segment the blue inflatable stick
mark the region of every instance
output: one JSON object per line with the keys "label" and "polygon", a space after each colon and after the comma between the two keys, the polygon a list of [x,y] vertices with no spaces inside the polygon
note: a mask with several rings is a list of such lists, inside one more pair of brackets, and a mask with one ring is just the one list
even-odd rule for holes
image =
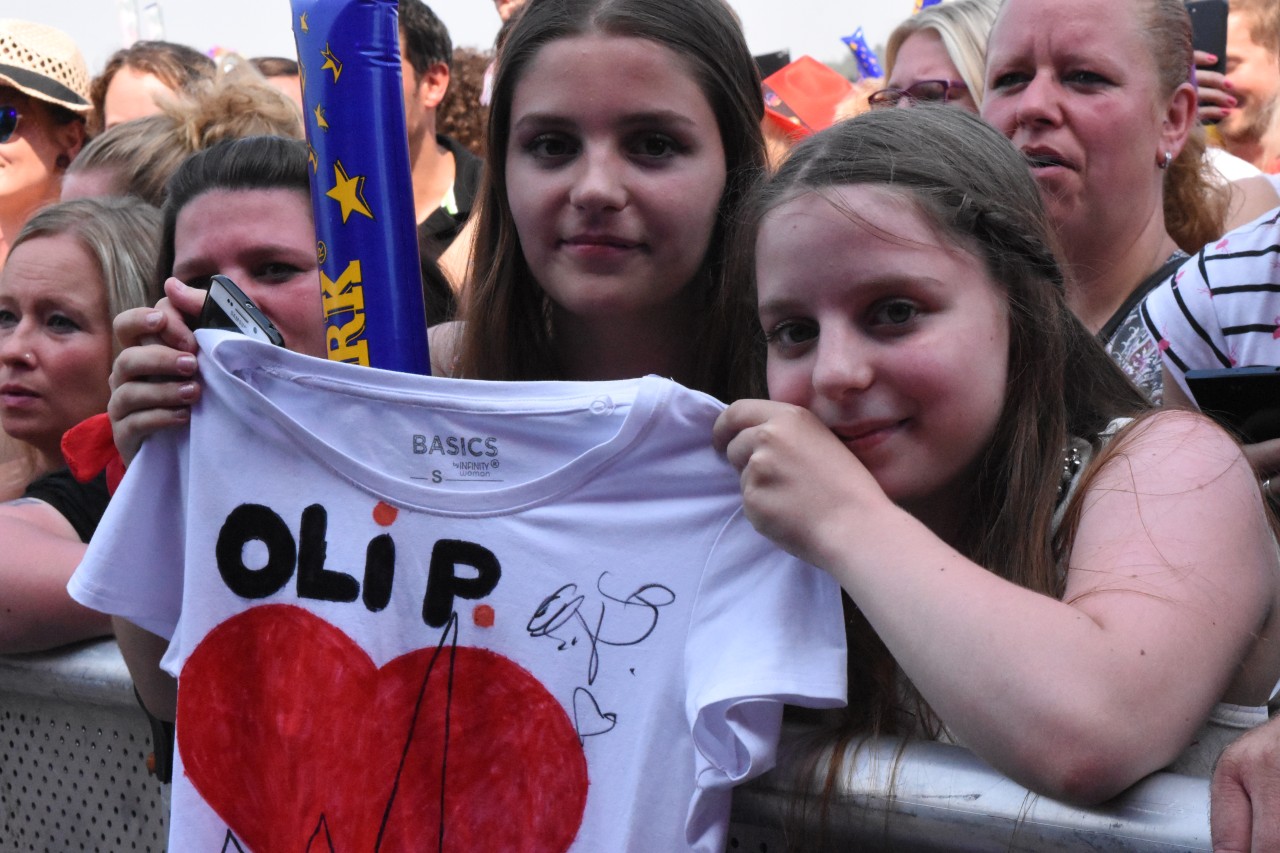
{"label": "blue inflatable stick", "polygon": [[854,55],[862,79],[873,79],[882,77],[883,73],[876,55],[867,43],[862,27],[858,27],[852,35],[840,37]]}
{"label": "blue inflatable stick", "polygon": [[292,0],[293,23],[302,77],[307,140],[310,147],[311,185],[330,359],[403,372],[429,374],[430,366],[404,112],[396,0]]}

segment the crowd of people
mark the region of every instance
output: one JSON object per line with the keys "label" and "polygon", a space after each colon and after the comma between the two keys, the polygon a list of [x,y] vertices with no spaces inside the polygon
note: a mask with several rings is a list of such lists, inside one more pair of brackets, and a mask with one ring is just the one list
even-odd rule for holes
{"label": "crowd of people", "polygon": [[[725,467],[733,500],[757,533],[814,570],[813,617],[788,624],[803,661],[760,647],[757,682],[689,616],[701,658],[679,663],[716,686],[691,722],[689,785],[713,791],[768,769],[779,722],[724,708],[732,700],[811,706],[816,734],[792,756],[800,812],[823,834],[848,748],[873,734],[956,742],[1031,791],[1077,805],[1099,804],[1160,769],[1213,777],[1213,834],[1223,851],[1280,846],[1280,722],[1267,722],[1280,667],[1280,434],[1240,438],[1199,412],[1189,371],[1280,364],[1280,5],[1271,0],[1232,0],[1224,72],[1209,70],[1219,57],[1195,51],[1183,0],[945,0],[907,18],[888,39],[884,81],[860,86],[842,121],[788,135],[785,155],[767,158],[760,72],[726,0],[530,0],[494,3],[505,24],[494,49],[454,48],[444,18],[421,0],[400,0],[398,20],[410,175],[433,371],[523,399],[559,384],[604,383],[607,414],[643,408],[629,381],[665,376],[706,400],[700,444]],[[114,633],[148,713],[178,722],[179,766],[204,774],[178,676],[207,646],[188,632],[206,617],[191,564],[150,565],[122,513],[175,500],[133,477],[191,486],[143,466],[147,447],[179,448],[205,396],[223,397],[240,352],[203,352],[192,329],[213,275],[229,276],[282,333],[288,354],[269,373],[324,387],[353,381],[330,371],[298,65],[282,58],[210,58],[187,46],[145,41],[119,51],[93,76],[67,36],[38,22],[0,20],[0,532],[0,574],[10,594],[0,615],[0,652],[32,651]],[[698,797],[662,829],[624,819],[600,835],[591,803],[619,795],[593,782],[579,843],[645,843],[681,834],[695,850],[724,844]],[[173,800],[179,850],[229,814],[202,781]],[[298,585],[329,583],[322,520],[318,557],[297,552]],[[822,680],[826,636],[842,637],[847,664]],[[469,550],[478,578],[456,579],[458,597],[471,599],[489,564]],[[540,454],[554,459],[571,442],[549,423]],[[717,764],[727,741],[743,744],[749,769]],[[585,515],[551,522],[569,540],[593,527]],[[618,603],[659,613],[649,586]],[[822,582],[842,591],[843,617],[823,603]],[[369,543],[363,602],[369,603],[378,539]],[[636,472],[636,499],[669,492]],[[393,422],[399,386],[378,386]],[[593,648],[614,644],[580,615]],[[218,571],[232,572],[219,535]]]}

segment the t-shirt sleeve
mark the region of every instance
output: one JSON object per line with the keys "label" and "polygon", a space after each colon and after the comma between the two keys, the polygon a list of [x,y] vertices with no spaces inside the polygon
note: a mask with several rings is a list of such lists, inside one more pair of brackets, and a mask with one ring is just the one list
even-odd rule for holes
{"label": "t-shirt sleeve", "polygon": [[1184,393],[1191,397],[1185,378],[1187,370],[1229,366],[1221,362],[1226,346],[1214,308],[1204,261],[1205,253],[1201,252],[1187,261],[1172,278],[1163,283],[1149,295],[1144,305],[1143,318],[1161,353],[1162,363]]}
{"label": "t-shirt sleeve", "polygon": [[[1275,363],[1271,348],[1280,305],[1275,286],[1280,283],[1280,209],[1270,212],[1208,246],[1186,262],[1171,279],[1149,295],[1144,305],[1144,321],[1160,349],[1162,362],[1188,397],[1193,398],[1185,382],[1186,371]],[[1261,338],[1266,344],[1261,349],[1257,342]]]}
{"label": "t-shirt sleeve", "polygon": [[148,438],[125,475],[89,544],[86,554],[67,586],[72,598],[90,608],[125,619],[161,637],[171,638],[181,609],[185,542],[186,454],[189,430],[180,428],[164,430]]}
{"label": "t-shirt sleeve", "polygon": [[769,770],[775,763],[784,703],[818,708],[842,706],[847,698],[846,647],[839,587],[827,574],[788,555],[756,531],[739,508],[725,525],[710,555],[694,609],[686,651],[687,706],[695,747],[695,769],[699,793],[691,804],[685,831],[692,849],[710,849],[721,842],[715,816],[723,813],[730,788]]}
{"label": "t-shirt sleeve", "polygon": [[[693,733],[698,788],[707,793],[736,785],[771,768],[775,760],[784,703],[812,707],[838,707],[846,702],[846,647],[839,587],[827,574],[788,555],[755,531],[739,508],[724,527],[712,551],[695,604],[686,651],[687,710]],[[698,801],[694,801],[688,826],[691,843],[701,830]]]}
{"label": "t-shirt sleeve", "polygon": [[81,483],[65,468],[40,477],[28,486],[24,496],[41,500],[56,510],[70,523],[82,542],[89,542],[101,519],[110,500],[104,472],[87,483]]}

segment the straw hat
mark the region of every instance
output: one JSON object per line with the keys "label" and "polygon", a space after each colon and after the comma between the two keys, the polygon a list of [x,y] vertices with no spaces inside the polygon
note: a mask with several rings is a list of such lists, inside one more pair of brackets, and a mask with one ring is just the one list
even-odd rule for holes
{"label": "straw hat", "polygon": [[89,76],[84,58],[70,37],[58,29],[34,22],[14,19],[0,19],[0,85],[10,86],[30,96],[81,114],[88,113],[92,108],[89,96]]}

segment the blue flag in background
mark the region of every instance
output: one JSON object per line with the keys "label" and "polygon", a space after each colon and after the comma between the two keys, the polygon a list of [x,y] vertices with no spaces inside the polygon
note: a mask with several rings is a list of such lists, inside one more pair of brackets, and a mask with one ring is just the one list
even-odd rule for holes
{"label": "blue flag in background", "polygon": [[330,359],[403,372],[429,374],[430,368],[404,114],[396,0],[292,0],[293,21],[303,85],[307,139],[310,149],[312,197]]}
{"label": "blue flag in background", "polygon": [[865,36],[862,28],[858,27],[851,35],[842,37],[842,41],[847,45],[854,55],[858,65],[861,77],[866,78],[878,78],[884,76],[876,55],[866,43]]}

